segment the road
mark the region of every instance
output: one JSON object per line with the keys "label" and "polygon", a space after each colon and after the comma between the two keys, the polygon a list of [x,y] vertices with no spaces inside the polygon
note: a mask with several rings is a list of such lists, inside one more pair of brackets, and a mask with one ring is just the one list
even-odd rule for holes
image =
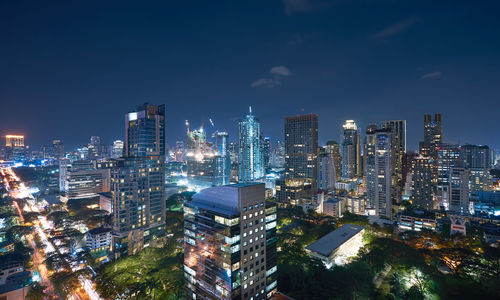
{"label": "road", "polygon": [[[31,189],[24,184],[11,168],[0,168],[0,180],[4,182],[9,192],[10,196],[16,199],[28,199],[28,205],[22,209],[28,212],[40,212],[33,194],[36,190]],[[33,256],[32,256],[34,267],[40,275],[42,284],[47,286],[47,291],[50,297],[56,297],[56,293],[53,285],[50,280],[49,273],[45,264],[45,258],[36,244],[32,235],[26,236],[29,243],[34,250]],[[45,216],[39,216],[37,221],[33,222],[34,230],[38,235],[44,247],[44,251],[45,255],[54,252],[60,253],[59,249],[48,238],[46,232],[54,229],[52,223],[48,222]],[[79,279],[82,288],[78,288],[70,297],[71,299],[90,300],[102,300],[94,288],[95,285],[88,277],[80,276]],[[24,220],[21,209],[15,200],[14,204],[21,220]],[[70,262],[66,261],[69,267]]]}

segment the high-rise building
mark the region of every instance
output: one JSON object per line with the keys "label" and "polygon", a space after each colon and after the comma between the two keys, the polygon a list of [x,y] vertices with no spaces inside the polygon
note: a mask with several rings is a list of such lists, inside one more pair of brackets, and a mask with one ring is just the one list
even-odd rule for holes
{"label": "high-rise building", "polygon": [[283,144],[280,140],[277,140],[276,146],[274,148],[272,152],[271,165],[272,167],[279,168],[284,168],[285,166],[285,148]]}
{"label": "high-rise building", "polygon": [[435,114],[433,119],[431,115],[426,114],[424,117],[424,141],[420,143],[420,154],[424,156],[429,156],[437,160],[437,148],[441,145],[442,141],[442,119],[441,114]]}
{"label": "high-rise building", "polygon": [[116,159],[122,157],[124,150],[124,144],[122,140],[115,140],[113,143],[112,149],[112,153],[111,157]]}
{"label": "high-rise building", "polygon": [[131,157],[160,156],[165,156],[165,105],[151,105],[147,103],[137,108],[135,111],[126,114],[125,131],[125,157]]}
{"label": "high-rise building", "polygon": [[459,167],[462,165],[460,157],[460,148],[458,145],[442,144],[437,148],[437,161],[436,165],[437,169],[436,195],[435,195],[438,205],[446,209],[450,209],[450,188],[451,172],[453,168]]}
{"label": "high-rise building", "polygon": [[325,148],[321,147],[319,149],[317,167],[318,174],[317,175],[317,187],[319,190],[330,191],[334,191],[335,188],[336,178],[334,160],[332,155],[327,152]]}
{"label": "high-rise building", "polygon": [[64,181],[64,190],[68,199],[77,199],[98,197],[99,193],[105,192],[109,192],[110,188],[110,176],[109,169],[96,169],[92,162],[88,161],[75,161],[68,165],[66,164],[60,169],[65,176]]}
{"label": "high-rise building", "polygon": [[64,149],[64,145],[63,141],[59,139],[55,139],[54,141],[53,139],[53,150],[54,158],[58,160],[63,158],[65,154]]}
{"label": "high-rise building", "polygon": [[469,170],[464,168],[457,167],[453,167],[450,171],[449,190],[450,195],[449,206],[449,210],[459,213],[463,214],[467,214],[469,210]]}
{"label": "high-rise building", "polygon": [[314,114],[309,114],[305,115],[291,116],[285,118],[285,178],[307,178],[312,180],[313,188],[316,188],[317,166],[318,138],[318,115]]}
{"label": "high-rise building", "polygon": [[393,196],[398,202],[401,198],[402,190],[404,186],[403,175],[403,157],[406,152],[406,120],[391,120],[387,121],[383,121],[380,127],[389,129],[392,133],[392,144],[393,150],[392,165],[393,175],[391,181],[391,187]]}
{"label": "high-rise building", "polygon": [[461,146],[461,156],[464,168],[470,169],[469,187],[471,192],[482,191],[488,191],[492,190],[492,177],[490,173],[491,166],[490,157],[491,153],[488,146],[472,145],[469,144]]}
{"label": "high-rise building", "polygon": [[326,144],[326,150],[332,157],[334,162],[335,170],[335,174],[336,178],[334,179],[338,180],[341,178],[342,170],[342,164],[341,166],[342,159],[340,153],[339,145],[338,142],[334,141],[328,141]]}
{"label": "high-rise building", "polygon": [[251,106],[248,115],[243,120],[239,121],[239,167],[239,182],[248,182],[260,180],[264,177],[264,166],[263,149],[261,133],[260,122],[252,113]]}
{"label": "high-rise building", "polygon": [[269,168],[270,166],[270,159],[271,151],[270,138],[268,137],[264,137],[262,142],[263,144],[263,156],[264,166],[265,168]]}
{"label": "high-rise building", "polygon": [[214,185],[226,185],[230,183],[230,179],[231,163],[228,148],[228,141],[229,137],[228,133],[224,132],[216,132],[216,148],[217,148],[214,165],[215,166],[214,175],[215,176]]}
{"label": "high-rise building", "polygon": [[342,177],[352,179],[350,178],[361,177],[362,175],[361,153],[360,144],[360,135],[356,123],[352,120],[347,120],[343,126],[343,130],[341,146],[342,168]]}
{"label": "high-rise building", "polygon": [[184,205],[184,261],[185,295],[187,299],[269,299],[277,290],[276,222],[276,206],[266,201],[264,183],[241,183],[230,185],[210,188],[203,190],[194,196],[192,200]]}
{"label": "high-rise building", "polygon": [[433,209],[438,207],[434,200],[434,196],[436,187],[436,164],[433,158],[420,155],[412,160],[412,194],[411,196],[412,202],[415,206],[426,209]]}
{"label": "high-rise building", "polygon": [[368,126],[366,134],[366,141],[365,152],[366,160],[366,178],[367,198],[369,207],[374,208],[376,215],[391,218],[392,194],[391,184],[392,174],[392,158],[394,149],[392,143],[393,132],[390,128],[380,129],[376,129],[376,126]]}
{"label": "high-rise building", "polygon": [[165,232],[165,208],[166,204],[165,185],[165,109],[164,105],[151,105],[146,103],[135,110],[125,115],[125,132],[124,157],[118,159],[115,167],[111,167],[111,193],[113,201],[113,244],[112,248],[115,258],[129,254],[134,254],[143,248],[161,241]]}
{"label": "high-rise building", "polygon": [[5,156],[6,160],[21,161],[25,159],[26,155],[26,150],[24,142],[24,136],[22,135],[10,135],[10,134],[5,136],[6,143],[5,144]]}

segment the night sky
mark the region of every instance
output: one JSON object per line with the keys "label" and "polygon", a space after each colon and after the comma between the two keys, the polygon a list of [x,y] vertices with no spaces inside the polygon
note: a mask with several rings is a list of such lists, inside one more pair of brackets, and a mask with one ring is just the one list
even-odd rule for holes
{"label": "night sky", "polygon": [[305,0],[219,1],[60,1],[0,1],[0,133],[25,133],[27,144],[37,146],[50,143],[53,138],[64,139],[67,149],[87,143],[91,135],[100,135],[104,143],[124,137],[124,113],[145,102],[166,105],[167,122],[167,144],[174,145],[176,140],[185,140],[185,118],[195,127],[204,123],[207,129],[211,117],[217,129],[228,131],[233,141],[236,137],[237,121],[245,115],[250,104],[261,121],[263,133],[273,139],[283,139],[283,116],[318,112],[320,123],[320,143],[339,138],[342,124],[346,119],[354,119],[364,129],[367,124],[387,119],[407,119],[408,147],[415,150],[423,135],[423,114],[443,113],[444,142],[487,144],[500,149],[500,1]]}

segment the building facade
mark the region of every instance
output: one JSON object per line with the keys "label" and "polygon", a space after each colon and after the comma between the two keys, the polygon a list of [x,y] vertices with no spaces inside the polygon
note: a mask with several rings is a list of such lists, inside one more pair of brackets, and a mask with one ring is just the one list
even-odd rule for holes
{"label": "building facade", "polygon": [[239,122],[239,140],[238,138],[239,153],[238,157],[239,161],[239,169],[238,182],[249,182],[263,179],[264,173],[264,163],[262,139],[260,124],[259,120],[252,114],[252,111],[250,107],[249,113],[245,118]]}
{"label": "building facade", "polygon": [[352,179],[350,178],[361,177],[362,175],[361,151],[360,146],[360,136],[358,128],[354,120],[347,120],[342,127],[343,127],[343,130],[341,146],[342,168],[342,177]]}
{"label": "building facade", "polygon": [[192,201],[187,203],[184,208],[184,233],[184,251],[185,293],[187,299],[269,299],[277,290],[276,231],[276,206],[266,202],[264,183],[241,183],[232,185],[209,188],[202,191],[195,195]]}

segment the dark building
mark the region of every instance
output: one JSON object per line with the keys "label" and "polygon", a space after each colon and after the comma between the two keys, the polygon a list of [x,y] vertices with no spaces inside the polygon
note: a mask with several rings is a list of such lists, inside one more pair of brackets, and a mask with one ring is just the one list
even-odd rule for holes
{"label": "dark building", "polygon": [[425,156],[429,156],[437,160],[437,148],[441,145],[442,141],[442,119],[441,114],[435,114],[433,120],[431,115],[426,114],[424,117],[424,141],[420,143],[420,154]]}

